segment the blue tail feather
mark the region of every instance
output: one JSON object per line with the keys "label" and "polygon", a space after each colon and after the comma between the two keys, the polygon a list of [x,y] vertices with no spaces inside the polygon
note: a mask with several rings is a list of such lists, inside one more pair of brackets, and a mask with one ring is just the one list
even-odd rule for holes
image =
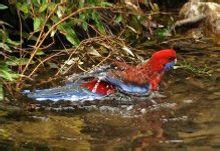
{"label": "blue tail feather", "polygon": [[93,100],[98,99],[103,96],[102,95],[93,93],[86,89],[81,87],[82,86],[78,83],[71,83],[73,84],[68,84],[64,86],[60,87],[53,88],[49,89],[36,90],[35,92],[31,92],[27,94],[28,97],[39,101],[49,100],[54,101],[65,100],[74,101],[89,100]]}

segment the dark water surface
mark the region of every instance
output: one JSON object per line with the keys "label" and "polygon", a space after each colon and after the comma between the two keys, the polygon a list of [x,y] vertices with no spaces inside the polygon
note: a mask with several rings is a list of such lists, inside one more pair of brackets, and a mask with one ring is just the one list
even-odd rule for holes
{"label": "dark water surface", "polygon": [[[127,150],[156,150],[154,151],[163,150],[184,151],[188,150],[199,151],[209,151],[220,150],[220,50],[216,50],[216,47],[210,48],[207,49],[195,48],[187,50],[181,49],[178,53],[180,61],[186,60],[194,66],[204,68],[206,65],[212,69],[213,73],[211,77],[197,76],[184,69],[177,69],[167,74],[162,83],[160,89],[161,93],[167,96],[166,98],[161,98],[150,101],[141,101],[135,100],[134,102],[118,104],[114,102],[102,103],[98,105],[94,104],[82,109],[74,110],[68,112],[28,111],[22,111],[22,109],[8,106],[2,106],[0,110],[0,150]],[[23,110],[27,109],[25,103]]]}

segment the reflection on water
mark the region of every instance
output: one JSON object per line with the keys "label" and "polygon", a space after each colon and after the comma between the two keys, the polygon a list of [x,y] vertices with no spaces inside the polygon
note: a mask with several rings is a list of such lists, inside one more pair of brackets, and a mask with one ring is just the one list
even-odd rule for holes
{"label": "reflection on water", "polygon": [[210,50],[200,50],[196,51],[177,52],[181,56],[180,60],[184,58],[196,66],[202,66],[206,64],[214,69],[213,78],[206,78],[199,76],[195,76],[182,69],[178,69],[172,72],[168,76],[164,78],[165,83],[162,83],[161,90],[167,97],[154,100],[150,102],[136,100],[132,103],[126,104],[109,103],[102,102],[99,104],[93,104],[82,109],[74,110],[68,112],[30,111],[31,110],[24,111],[25,107],[21,109],[17,107],[16,108],[1,105],[0,114],[0,150],[22,149],[33,150],[127,150],[196,150],[220,150],[220,130],[219,126],[220,120],[220,66],[220,58],[219,51]]}

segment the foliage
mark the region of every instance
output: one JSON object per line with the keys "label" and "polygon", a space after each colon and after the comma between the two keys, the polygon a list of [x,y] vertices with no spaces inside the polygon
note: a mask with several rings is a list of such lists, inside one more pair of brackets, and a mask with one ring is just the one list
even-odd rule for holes
{"label": "foliage", "polygon": [[1,102],[4,98],[3,87],[1,83],[0,85],[0,100]]}
{"label": "foliage", "polygon": [[202,67],[194,66],[191,64],[185,61],[178,64],[181,65],[177,68],[182,68],[186,70],[184,71],[188,71],[188,72],[193,74],[194,75],[200,76],[203,77],[211,77],[213,72],[213,70],[209,67],[206,65]]}
{"label": "foliage", "polygon": [[[34,41],[33,49],[30,53],[30,58],[21,73],[25,74],[29,66],[33,59],[37,58],[40,62],[27,77],[31,77],[40,66],[49,60],[48,58],[41,59],[45,56],[46,58],[50,52],[51,54],[51,50],[47,50],[47,53],[42,53],[42,55],[38,56],[38,51],[45,52],[44,48],[48,48],[54,44],[61,43],[64,48],[74,48],[74,53],[76,53],[76,50],[80,50],[84,53],[88,53],[84,49],[90,50],[91,48],[95,51],[104,45],[106,49],[112,50],[111,47],[119,46],[119,50],[125,47],[125,43],[120,40],[115,40],[118,39],[132,37],[135,35],[142,33],[142,22],[147,20],[148,16],[142,12],[135,4],[125,2],[111,3],[107,1],[99,0],[59,1],[43,0],[34,0],[30,1],[21,1],[14,3],[20,12],[21,18],[23,18],[22,23],[24,23],[31,19],[32,21],[31,32],[28,38],[23,37],[27,41]],[[105,44],[104,43],[100,44],[98,41],[102,39],[96,39],[93,44],[86,45],[81,43],[88,41],[92,41],[92,37],[99,37],[108,36],[112,36],[111,43]],[[52,52],[54,56],[60,56],[55,54]],[[147,2],[146,3],[146,7],[148,7]],[[156,4],[153,5],[155,9]],[[99,53],[100,57],[103,55]],[[73,53],[71,53],[71,58]],[[65,41],[63,37],[65,37]]]}
{"label": "foliage", "polygon": [[82,0],[78,1],[57,1],[57,2],[45,0],[40,1],[36,0],[31,1],[26,1],[16,2],[16,6],[22,13],[25,19],[33,19],[33,33],[45,32],[44,33],[48,32],[52,38],[57,33],[63,34],[66,38],[73,46],[77,46],[80,41],[78,35],[81,33],[77,33],[76,27],[82,27],[84,31],[88,31],[89,26],[94,25],[98,32],[105,33],[105,27],[101,21],[100,17],[99,9],[105,9],[112,6],[112,4],[107,2],[103,2],[102,0],[92,0],[86,1]]}
{"label": "foliage", "polygon": [[[6,81],[10,81],[12,82],[16,80],[20,75],[12,71],[10,67],[11,64],[7,61],[14,61],[14,63],[17,63],[16,59],[19,59],[15,57],[14,58],[10,58],[9,56],[12,52],[12,47],[15,47],[19,45],[17,42],[10,39],[6,29],[6,26],[10,26],[9,24],[1,20],[0,21],[0,55],[3,56],[3,60],[1,57],[0,66],[0,100],[3,100],[3,87],[2,82]],[[0,4],[0,10],[3,10],[8,8],[8,7],[2,4]]]}

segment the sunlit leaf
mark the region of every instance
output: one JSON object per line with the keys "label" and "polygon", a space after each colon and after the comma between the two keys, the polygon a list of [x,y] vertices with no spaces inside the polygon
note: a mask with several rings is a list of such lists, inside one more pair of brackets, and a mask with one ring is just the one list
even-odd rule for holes
{"label": "sunlit leaf", "polygon": [[20,45],[20,42],[14,41],[12,40],[8,37],[5,41],[6,43],[16,46]]}
{"label": "sunlit leaf", "polygon": [[84,13],[80,13],[79,16],[79,17],[81,20],[85,20],[86,16]]}
{"label": "sunlit leaf", "polygon": [[86,32],[88,29],[88,24],[85,20],[82,25],[83,28]]}
{"label": "sunlit leaf", "polygon": [[22,4],[19,2],[16,3],[17,8],[23,12],[23,13],[27,14],[29,11],[29,7],[31,7],[27,4],[29,3],[24,3]]}
{"label": "sunlit leaf", "polygon": [[57,30],[52,30],[50,34],[50,37],[54,37],[55,33],[56,35]]}
{"label": "sunlit leaf", "polygon": [[45,54],[44,51],[43,51],[40,49],[38,49],[36,53],[36,55],[44,55]]}
{"label": "sunlit leaf", "polygon": [[155,34],[158,38],[162,38],[166,37],[171,36],[171,31],[169,29],[165,28],[158,28],[160,29],[156,29]]}
{"label": "sunlit leaf", "polygon": [[12,52],[12,51],[8,45],[4,43],[0,42],[0,48],[3,48],[5,51]]}
{"label": "sunlit leaf", "polygon": [[158,4],[154,3],[153,2],[152,9],[154,12],[159,12],[159,8]]}
{"label": "sunlit leaf", "polygon": [[17,79],[20,75],[20,74],[15,73],[10,69],[6,66],[8,65],[1,65],[0,63],[0,77],[8,81],[13,81]]}
{"label": "sunlit leaf", "polygon": [[49,4],[50,3],[45,3],[41,5],[39,9],[40,14],[41,13],[44,12],[47,8]]}
{"label": "sunlit leaf", "polygon": [[74,45],[78,45],[79,44],[79,40],[76,38],[75,33],[76,32],[68,34],[67,33],[66,37],[68,41]]}
{"label": "sunlit leaf", "polygon": [[6,50],[7,51],[11,52],[10,48],[8,47],[11,46],[16,46],[20,45],[20,42],[17,42],[10,39],[8,35],[5,31],[0,29],[0,40],[5,42],[0,44],[2,45],[0,47]]}
{"label": "sunlit leaf", "polygon": [[57,12],[56,13],[59,18],[61,18],[65,12],[65,8],[61,6],[58,6]]}
{"label": "sunlit leaf", "polygon": [[65,23],[58,25],[58,28],[61,33],[65,35],[66,39],[72,44],[74,45],[78,45],[80,42],[75,32],[72,28],[72,24],[70,23]]}
{"label": "sunlit leaf", "polygon": [[102,32],[100,33],[105,34],[105,28],[100,20],[100,17],[98,13],[94,11],[92,13],[92,18],[95,22],[95,26],[98,28],[99,32]]}
{"label": "sunlit leaf", "polygon": [[48,6],[48,11],[53,11],[54,9],[57,5],[55,3],[51,2],[50,3]]}
{"label": "sunlit leaf", "polygon": [[53,22],[53,23],[57,23],[59,20],[60,19],[56,16],[52,16],[51,19]]}
{"label": "sunlit leaf", "polygon": [[4,98],[3,86],[4,85],[0,84],[0,100],[1,102]]}
{"label": "sunlit leaf", "polygon": [[37,17],[35,18],[34,19],[34,31],[40,30],[39,29],[42,23],[42,19]]}
{"label": "sunlit leaf", "polygon": [[121,22],[123,18],[122,19],[122,15],[118,15],[115,20],[115,24],[116,22],[117,24]]}
{"label": "sunlit leaf", "polygon": [[8,8],[9,7],[0,3],[0,10],[3,10]]}
{"label": "sunlit leaf", "polygon": [[[22,58],[10,57],[5,63],[8,65],[13,66],[26,65],[27,64],[29,59],[27,58]],[[35,62],[33,61],[32,60],[30,64],[33,64]]]}
{"label": "sunlit leaf", "polygon": [[4,78],[5,80],[12,81],[16,80],[16,79],[21,75],[17,74],[3,70],[1,71],[0,72],[1,73],[0,77]]}
{"label": "sunlit leaf", "polygon": [[79,8],[85,7],[84,6],[85,0],[79,0]]}
{"label": "sunlit leaf", "polygon": [[113,4],[108,2],[101,2],[101,6],[113,6]]}
{"label": "sunlit leaf", "polygon": [[103,34],[105,34],[105,29],[102,23],[98,22],[96,22],[96,25],[99,31]]}

